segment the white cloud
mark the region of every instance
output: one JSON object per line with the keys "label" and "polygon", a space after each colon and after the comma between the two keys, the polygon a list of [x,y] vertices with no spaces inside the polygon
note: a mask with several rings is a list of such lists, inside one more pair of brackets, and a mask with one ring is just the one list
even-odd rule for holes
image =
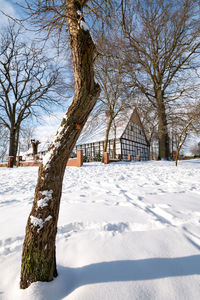
{"label": "white cloud", "polygon": [[[17,15],[16,11],[14,7],[14,4],[11,3],[11,1],[4,0],[0,0],[0,8],[1,10],[2,11],[9,16],[11,16],[13,18],[17,17]],[[2,12],[0,12],[0,27],[5,25],[9,22],[8,21],[9,18],[5,16]]]}

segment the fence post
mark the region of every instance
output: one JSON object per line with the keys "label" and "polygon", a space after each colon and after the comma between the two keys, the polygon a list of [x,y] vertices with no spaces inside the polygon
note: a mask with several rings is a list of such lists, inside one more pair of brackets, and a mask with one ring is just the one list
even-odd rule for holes
{"label": "fence post", "polygon": [[22,156],[17,156],[17,167],[21,166],[20,165],[20,161],[22,160]]}
{"label": "fence post", "polygon": [[105,152],[104,155],[104,164],[108,164],[109,162],[109,153]]}
{"label": "fence post", "polygon": [[78,166],[81,167],[82,167],[83,163],[83,151],[81,150],[77,150],[77,156]]}

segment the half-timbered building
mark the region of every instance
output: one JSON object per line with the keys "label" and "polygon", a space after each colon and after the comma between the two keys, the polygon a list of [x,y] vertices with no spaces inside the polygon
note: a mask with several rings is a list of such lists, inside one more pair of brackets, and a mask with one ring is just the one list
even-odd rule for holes
{"label": "half-timbered building", "polygon": [[[128,155],[132,160],[136,160],[138,156],[143,160],[149,160],[149,143],[146,136],[145,131],[136,108],[135,107],[134,111],[119,115],[115,120],[114,125],[111,129],[109,134],[107,151],[112,158],[116,158],[120,156],[122,160],[128,160]],[[83,150],[83,155],[86,161],[96,160],[100,160],[102,156],[103,152],[103,147],[105,138],[106,130],[106,125],[107,121],[106,117],[100,118],[95,122],[95,125],[93,121],[93,126],[86,125],[86,127],[83,131],[76,145],[76,150]]]}

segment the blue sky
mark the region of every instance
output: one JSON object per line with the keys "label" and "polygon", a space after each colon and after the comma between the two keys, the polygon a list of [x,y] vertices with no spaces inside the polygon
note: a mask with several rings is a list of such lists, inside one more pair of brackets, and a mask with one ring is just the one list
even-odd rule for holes
{"label": "blue sky", "polygon": [[[51,114],[53,115],[43,115],[42,120],[40,117],[40,123],[36,123],[35,121],[31,121],[30,119],[27,119],[24,124],[33,122],[33,126],[35,127],[36,126],[34,139],[35,138],[41,140],[48,138],[54,134],[55,134],[58,128],[64,114],[64,112],[59,108],[60,109],[55,109],[54,113]],[[22,17],[22,12],[23,14],[22,8],[21,8],[17,5],[16,5],[15,1],[9,0],[0,0],[0,9],[8,15],[12,17],[13,18],[18,18]],[[8,21],[8,19],[5,15],[0,12],[0,26],[1,28],[7,25]],[[69,101],[65,101],[67,107],[63,110],[66,111],[68,106],[70,102],[70,99]],[[17,3],[21,2],[22,4],[23,0],[18,0]],[[30,32],[28,32],[28,39],[30,36]],[[33,33],[31,33],[31,36],[33,36]],[[50,49],[49,47],[48,50]]]}
{"label": "blue sky", "polygon": [[[44,115],[43,120],[36,127],[35,134],[34,138],[36,138],[40,140],[44,140],[45,138],[49,138],[55,134],[57,129],[58,128],[64,114],[63,112],[59,111],[55,111],[52,116],[46,115]],[[6,13],[7,14],[14,18],[20,18],[21,15],[22,17],[22,9],[18,6],[16,5],[15,1],[9,0],[0,0],[0,9]],[[9,19],[0,12],[0,27],[5,26]],[[184,148],[189,149],[194,142],[194,141],[193,137],[191,141],[191,139],[188,139],[187,144],[189,145]],[[66,105],[66,111],[67,109],[67,105],[68,107],[70,100]],[[18,0],[18,4],[20,1],[22,4],[23,0]]]}

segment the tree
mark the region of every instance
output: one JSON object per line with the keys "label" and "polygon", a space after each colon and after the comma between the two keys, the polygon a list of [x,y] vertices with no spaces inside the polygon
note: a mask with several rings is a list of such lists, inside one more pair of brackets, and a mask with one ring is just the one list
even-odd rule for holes
{"label": "tree", "polygon": [[140,116],[141,121],[145,129],[145,132],[150,145],[150,159],[157,159],[157,155],[158,155],[157,151],[158,137],[158,127],[157,114],[154,108],[150,102],[146,101],[145,96],[140,93],[135,97],[134,101]]}
{"label": "tree", "polygon": [[200,9],[198,1],[194,0],[181,0],[176,2],[171,0],[167,0],[153,1],[149,0],[141,1],[134,1],[124,0],[122,7],[122,25],[126,42],[126,60],[130,83],[141,91],[157,112],[158,124],[159,148],[159,155],[160,159],[168,159],[169,155],[169,144],[168,121],[167,109],[169,104],[173,101],[175,101],[187,91],[190,87],[194,85],[195,80],[193,80],[196,75],[195,71],[199,66],[200,44],[199,40],[200,34],[199,9]]}
{"label": "tree", "polygon": [[[98,104],[95,111],[96,115],[103,113],[105,114],[107,118],[106,131],[103,152],[104,154],[107,150],[108,143],[109,133],[112,127],[116,128],[115,127],[115,120],[122,112],[127,110],[131,106],[130,99],[125,92],[126,88],[123,75],[123,68],[122,51],[119,46],[118,42],[116,38],[111,38],[108,33],[108,37],[102,36],[100,37],[97,45],[98,49],[99,56],[96,64],[95,65],[95,75],[101,88],[102,92],[99,98]],[[115,158],[115,140],[113,146],[113,155]],[[103,162],[103,156],[102,159]]]}
{"label": "tree", "polygon": [[35,130],[35,126],[34,125],[29,123],[30,124],[25,123],[23,127],[22,125],[20,132],[19,145],[19,153],[22,149],[22,151],[27,151],[31,146],[31,140],[36,134]]}
{"label": "tree", "polygon": [[58,67],[53,67],[52,63],[50,63],[50,58],[44,57],[42,49],[38,49],[38,45],[30,44],[28,45],[22,37],[24,33],[21,27],[16,28],[16,24],[10,23],[0,34],[1,43],[0,48],[0,124],[5,127],[6,127],[9,132],[9,156],[13,156],[15,161],[17,152],[19,139],[20,129],[26,119],[31,116],[38,116],[40,108],[46,111],[49,111],[49,107],[54,104],[58,104],[62,98],[58,95],[56,90],[61,83],[61,75]]}
{"label": "tree", "polygon": [[196,145],[192,146],[191,151],[192,154],[197,157],[200,157],[200,143],[199,141]]}
{"label": "tree", "polygon": [[[32,282],[39,281],[51,281],[57,274],[56,264],[55,243],[59,208],[62,189],[62,182],[67,161],[73,149],[83,127],[100,94],[100,88],[94,79],[94,69],[93,67],[96,49],[87,26],[83,18],[83,9],[88,1],[80,0],[67,0],[63,16],[62,14],[62,24],[68,23],[68,29],[72,54],[74,70],[75,93],[72,103],[62,121],[59,129],[39,169],[38,178],[33,206],[27,222],[25,239],[23,246],[20,287],[24,289],[28,287]],[[60,6],[56,6],[56,1],[31,1],[30,8],[35,21],[36,10],[42,24],[47,24],[46,17],[49,21],[50,30],[56,23],[56,18],[49,19],[49,13],[55,12],[57,17],[61,17],[61,11],[57,12]],[[39,13],[44,11],[44,17]],[[58,1],[57,4],[62,3]]]}
{"label": "tree", "polygon": [[181,149],[183,146],[189,134],[189,133],[196,132],[194,133],[199,133],[200,119],[200,104],[198,100],[197,102],[192,105],[194,106],[185,106],[181,111],[180,106],[178,110],[179,111],[174,112],[174,121],[173,119],[174,134],[176,135],[176,139],[177,143],[176,146],[176,150],[175,165],[177,166],[180,153]]}

